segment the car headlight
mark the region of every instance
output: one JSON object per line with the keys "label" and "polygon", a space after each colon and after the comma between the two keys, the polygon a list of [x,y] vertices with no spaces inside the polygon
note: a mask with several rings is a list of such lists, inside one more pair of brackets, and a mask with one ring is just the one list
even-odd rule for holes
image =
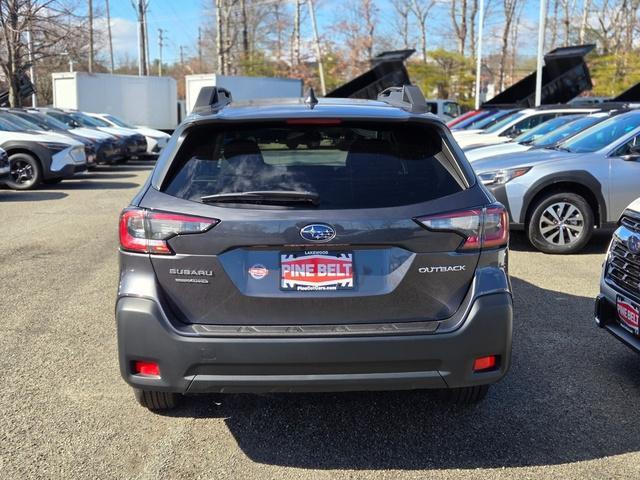
{"label": "car headlight", "polygon": [[64,144],[60,143],[50,142],[40,142],[40,145],[48,149],[53,153],[57,153],[67,148],[69,148],[69,145]]}
{"label": "car headlight", "polygon": [[498,185],[505,184],[510,181],[527,173],[532,167],[520,167],[522,168],[504,169],[496,170],[479,173],[478,176],[484,185]]}

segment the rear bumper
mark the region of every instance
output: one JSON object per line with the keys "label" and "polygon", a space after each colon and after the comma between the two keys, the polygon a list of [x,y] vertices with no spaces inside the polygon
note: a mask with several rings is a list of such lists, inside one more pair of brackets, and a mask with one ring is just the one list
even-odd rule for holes
{"label": "rear bumper", "polygon": [[[116,310],[120,367],[123,378],[132,386],[143,389],[172,391],[183,393],[218,392],[267,392],[385,390],[458,387],[493,383],[501,379],[509,369],[511,353],[512,303],[509,293],[498,293],[480,297],[475,300],[463,324],[455,331],[441,334],[332,337],[234,337],[218,338],[193,334],[185,335],[174,327],[154,300],[124,296],[117,301]],[[143,377],[132,373],[132,365],[135,360],[155,361],[160,365],[161,378]],[[472,367],[474,359],[486,355],[500,355],[498,369],[474,374]]]}

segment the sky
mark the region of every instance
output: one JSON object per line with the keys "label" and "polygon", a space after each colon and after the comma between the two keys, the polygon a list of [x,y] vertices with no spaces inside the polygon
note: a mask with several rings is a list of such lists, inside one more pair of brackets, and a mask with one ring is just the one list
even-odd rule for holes
{"label": "sky", "polygon": [[[196,54],[188,48],[194,49],[197,43],[198,27],[204,23],[206,9],[213,9],[214,0],[149,0],[148,19],[149,27],[150,59],[158,58],[158,28],[164,29],[163,61],[169,63],[179,60],[180,45],[186,46],[185,56]],[[137,58],[137,25],[136,14],[130,0],[110,0],[112,35],[116,62],[126,55],[132,59]],[[350,0],[316,0],[318,24],[320,33],[339,20],[341,8]],[[455,49],[451,38],[448,15],[443,11],[431,19],[434,23],[430,40],[430,48],[441,47]],[[530,37],[536,34],[539,0],[525,0],[524,8],[523,37]],[[391,7],[390,0],[377,0],[376,4],[379,9],[377,31],[377,35],[390,35],[394,27],[389,15],[384,14]],[[491,51],[497,44],[501,20],[495,13],[485,19],[486,51]],[[527,54],[535,50],[535,42],[524,42],[522,53]],[[497,12],[501,5],[497,0],[484,0],[492,5],[493,12]],[[104,10],[104,0],[94,0],[95,7]],[[302,32],[303,36],[310,36],[309,26],[303,24]],[[449,0],[437,0],[441,5],[441,9],[446,10]]]}

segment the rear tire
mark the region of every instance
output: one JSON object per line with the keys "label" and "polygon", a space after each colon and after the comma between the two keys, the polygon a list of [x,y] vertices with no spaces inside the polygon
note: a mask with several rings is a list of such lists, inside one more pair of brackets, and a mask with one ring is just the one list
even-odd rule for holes
{"label": "rear tire", "polygon": [[594,227],[594,214],[588,202],[581,196],[575,193],[558,193],[549,195],[541,199],[535,204],[527,226],[527,235],[531,244],[540,251],[551,254],[569,254],[578,252],[587,244],[592,235]]}
{"label": "rear tire", "polygon": [[28,190],[36,188],[42,182],[42,168],[38,159],[31,155],[26,153],[16,153],[9,156],[10,170],[10,176],[5,182],[8,187],[15,190]]}
{"label": "rear tire", "polygon": [[159,411],[170,410],[176,407],[179,401],[179,395],[175,393],[171,392],[144,390],[134,388],[134,395],[139,404],[152,411]]}
{"label": "rear tire", "polygon": [[489,390],[490,385],[481,385],[477,386],[474,386],[446,389],[446,396],[448,401],[453,404],[460,405],[472,405],[480,402],[485,398]]}

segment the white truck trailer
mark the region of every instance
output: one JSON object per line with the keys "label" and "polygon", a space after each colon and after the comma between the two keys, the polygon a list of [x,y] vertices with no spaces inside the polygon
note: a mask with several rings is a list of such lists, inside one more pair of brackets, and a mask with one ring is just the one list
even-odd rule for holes
{"label": "white truck trailer", "polygon": [[53,95],[53,105],[57,108],[75,109],[88,112],[113,114],[131,124],[149,127],[161,130],[174,130],[178,123],[178,112],[177,89],[175,78],[165,77],[100,74],[93,74],[82,72],[52,73]]}
{"label": "white truck trailer", "polygon": [[208,86],[216,86],[225,88],[230,91],[234,101],[267,98],[275,98],[298,97],[302,96],[302,80],[270,77],[258,77],[234,76],[211,74],[198,74],[185,76],[186,107],[187,113],[191,112],[196,101],[201,88]]}

